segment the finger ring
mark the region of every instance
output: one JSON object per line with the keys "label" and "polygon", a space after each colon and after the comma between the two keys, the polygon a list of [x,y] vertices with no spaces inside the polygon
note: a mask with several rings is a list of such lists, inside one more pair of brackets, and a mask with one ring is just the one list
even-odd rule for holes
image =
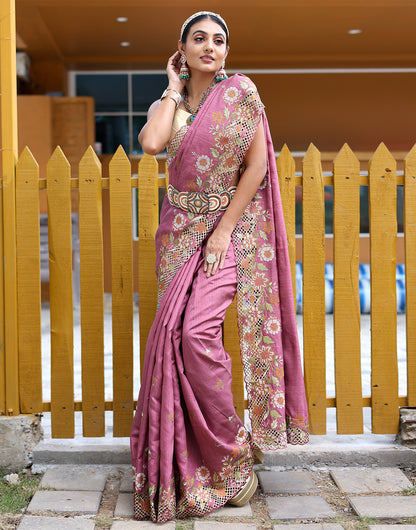
{"label": "finger ring", "polygon": [[208,254],[206,257],[206,262],[209,264],[214,264],[217,260],[217,258],[215,254]]}

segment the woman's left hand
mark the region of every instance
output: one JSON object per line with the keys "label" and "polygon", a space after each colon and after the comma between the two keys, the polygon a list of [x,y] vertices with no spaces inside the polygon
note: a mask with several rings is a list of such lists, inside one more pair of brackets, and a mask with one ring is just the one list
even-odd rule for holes
{"label": "woman's left hand", "polygon": [[[226,232],[221,230],[217,227],[208,240],[205,250],[205,255],[204,270],[207,274],[207,278],[215,274],[218,268],[222,269],[231,240],[231,236]],[[212,259],[213,263],[209,263]],[[213,257],[213,256],[215,256],[215,262]]]}

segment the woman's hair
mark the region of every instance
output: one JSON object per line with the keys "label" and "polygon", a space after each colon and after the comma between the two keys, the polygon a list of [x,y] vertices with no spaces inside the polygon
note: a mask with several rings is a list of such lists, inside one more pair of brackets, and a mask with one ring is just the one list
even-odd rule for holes
{"label": "woman's hair", "polygon": [[206,19],[210,19],[217,23],[223,29],[226,36],[226,42],[227,48],[229,43],[229,38],[228,29],[226,25],[223,20],[214,13],[202,13],[192,18],[191,16],[189,22],[185,26],[182,31],[180,41],[185,44],[190,29],[193,25],[201,20]]}

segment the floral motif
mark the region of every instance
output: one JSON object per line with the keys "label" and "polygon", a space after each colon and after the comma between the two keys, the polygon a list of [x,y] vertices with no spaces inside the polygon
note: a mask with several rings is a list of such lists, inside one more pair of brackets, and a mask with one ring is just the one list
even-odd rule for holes
{"label": "floral motif", "polygon": [[144,487],[147,481],[146,477],[144,473],[137,473],[134,478],[135,491],[141,491]]}
{"label": "floral motif", "polygon": [[259,250],[258,254],[261,260],[266,261],[270,261],[275,257],[275,253],[273,247],[270,245],[263,245]]}
{"label": "floral motif", "polygon": [[209,170],[211,165],[211,160],[208,156],[204,155],[200,155],[197,159],[195,164],[198,170],[202,172],[205,172]]}
{"label": "floral motif", "polygon": [[180,230],[180,229],[185,227],[186,225],[186,218],[181,213],[177,213],[174,218],[173,223],[173,229],[176,230]]}
{"label": "floral motif", "polygon": [[219,112],[213,112],[212,115],[212,119],[213,123],[221,124],[224,118],[224,117],[221,111],[217,111]]}
{"label": "floral motif", "polygon": [[224,93],[224,99],[226,102],[231,104],[236,102],[238,99],[240,95],[240,91],[235,87],[229,87]]}
{"label": "floral motif", "polygon": [[261,272],[256,272],[253,276],[253,285],[257,288],[264,288],[268,285],[269,281],[265,274]]}
{"label": "floral motif", "polygon": [[197,480],[202,483],[205,484],[210,480],[211,475],[207,467],[203,466],[201,466],[196,470],[195,475]]}
{"label": "floral motif", "polygon": [[279,319],[275,317],[270,317],[266,322],[264,326],[264,330],[266,333],[274,335],[279,333],[281,330],[281,324]]}
{"label": "floral motif", "polygon": [[272,397],[272,405],[278,409],[283,409],[285,405],[285,399],[284,392],[275,392]]}
{"label": "floral motif", "polygon": [[240,445],[246,442],[247,440],[247,433],[246,429],[242,426],[239,430],[236,436],[235,441],[236,444]]}
{"label": "floral motif", "polygon": [[227,134],[221,133],[216,136],[215,141],[215,146],[222,151],[229,149],[231,145],[231,140],[230,138]]}

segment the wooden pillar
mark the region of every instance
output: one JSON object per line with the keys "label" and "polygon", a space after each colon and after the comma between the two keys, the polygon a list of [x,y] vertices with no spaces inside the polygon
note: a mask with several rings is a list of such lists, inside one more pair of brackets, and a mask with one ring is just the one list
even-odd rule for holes
{"label": "wooden pillar", "polygon": [[3,272],[0,283],[2,282],[0,303],[3,307],[2,313],[4,314],[0,327],[0,356],[3,360],[3,365],[0,369],[3,374],[5,392],[3,400],[0,397],[0,408],[3,401],[6,415],[19,415],[18,360],[17,307],[16,255],[15,189],[15,168],[17,160],[17,97],[16,74],[16,47],[15,4],[14,0],[1,0],[0,5],[0,56],[1,67],[0,72],[2,155],[2,216],[0,229],[3,234]]}

